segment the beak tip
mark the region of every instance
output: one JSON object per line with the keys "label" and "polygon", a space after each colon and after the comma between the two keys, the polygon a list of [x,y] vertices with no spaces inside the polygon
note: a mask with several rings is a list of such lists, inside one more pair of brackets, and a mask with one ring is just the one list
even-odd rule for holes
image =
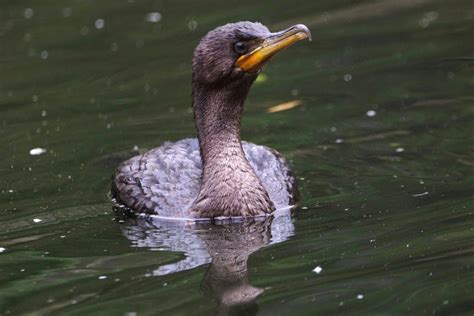
{"label": "beak tip", "polygon": [[306,34],[309,41],[312,41],[312,37],[311,33],[309,29],[306,25],[302,24],[298,24],[293,27],[295,28]]}

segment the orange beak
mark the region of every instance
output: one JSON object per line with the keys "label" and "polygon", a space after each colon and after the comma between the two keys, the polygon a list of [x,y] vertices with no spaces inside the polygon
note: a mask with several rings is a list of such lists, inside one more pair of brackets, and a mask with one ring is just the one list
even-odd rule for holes
{"label": "orange beak", "polygon": [[311,34],[308,28],[304,24],[299,24],[277,33],[272,33],[269,37],[265,38],[261,45],[256,48],[252,51],[239,57],[235,63],[236,67],[241,69],[246,72],[252,73],[258,71],[263,65],[266,62],[277,53],[291,46],[297,42],[308,38],[311,42]]}

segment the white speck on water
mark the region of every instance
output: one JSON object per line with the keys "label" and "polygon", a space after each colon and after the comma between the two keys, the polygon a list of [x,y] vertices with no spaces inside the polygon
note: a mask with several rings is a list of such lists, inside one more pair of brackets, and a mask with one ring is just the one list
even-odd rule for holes
{"label": "white speck on water", "polygon": [[410,246],[410,244],[406,244],[406,247],[409,248]]}
{"label": "white speck on water", "polygon": [[321,266],[318,266],[314,268],[313,271],[314,272],[317,274],[320,274],[322,271],[323,270]]}
{"label": "white speck on water", "polygon": [[414,197],[418,197],[426,195],[427,195],[430,193],[427,191],[422,193],[411,195]]}
{"label": "white speck on water", "polygon": [[366,112],[366,115],[369,117],[374,117],[376,115],[376,111],[372,110],[370,110]]}
{"label": "white speck on water", "polygon": [[352,78],[351,74],[347,74],[343,76],[344,80],[344,81],[348,82],[352,80]]}
{"label": "white speck on water", "polygon": [[6,248],[2,247],[0,247],[0,253],[7,251],[6,250]]}
{"label": "white speck on water", "polygon": [[41,113],[41,115],[42,117],[46,117],[47,113],[44,109]]}
{"label": "white speck on water", "polygon": [[60,238],[65,238],[66,236],[65,235],[61,235]]}
{"label": "white speck on water", "polygon": [[97,19],[95,22],[95,26],[97,29],[101,29],[105,26],[105,22],[104,19]]}
{"label": "white speck on water", "polygon": [[158,12],[151,12],[146,15],[146,21],[153,23],[157,23],[157,22],[161,21],[162,17],[162,15]]}
{"label": "white speck on water", "polygon": [[68,7],[66,7],[62,9],[62,14],[64,18],[70,17],[72,14],[72,8]]}
{"label": "white speck on water", "polygon": [[335,142],[336,144],[340,144],[344,142],[344,140],[342,139],[336,139]]}
{"label": "white speck on water", "polygon": [[335,127],[331,127],[330,130],[332,132],[336,132],[337,130],[337,128]]}
{"label": "white speck on water", "polygon": [[301,208],[304,210],[307,210],[309,208],[305,206]]}
{"label": "white speck on water", "polygon": [[400,147],[398,149],[397,147],[395,151],[398,153],[404,152],[404,148]]}
{"label": "white speck on water", "polygon": [[28,19],[32,18],[34,14],[34,10],[31,8],[26,8],[24,12],[24,16],[27,20]]}
{"label": "white speck on water", "polygon": [[165,287],[169,284],[165,282],[166,283],[161,284],[164,286],[162,287]]}
{"label": "white speck on water", "polygon": [[107,276],[103,275],[101,276],[99,276],[98,279],[101,280],[107,279]]}
{"label": "white speck on water", "polygon": [[34,224],[35,223],[39,223],[42,222],[42,219],[37,218],[33,219]]}
{"label": "white speck on water", "polygon": [[40,55],[43,60],[47,59],[49,55],[49,54],[47,50],[43,50]]}
{"label": "white speck on water", "polygon": [[37,147],[39,148],[34,148],[29,151],[30,155],[36,156],[37,155],[41,155],[47,152],[47,150],[43,148],[41,148]]}
{"label": "white speck on water", "polygon": [[192,31],[196,30],[197,26],[198,26],[198,24],[196,20],[190,20],[188,23],[188,29]]}
{"label": "white speck on water", "polygon": [[126,316],[136,316],[139,315],[135,312],[127,312],[123,315]]}
{"label": "white speck on water", "polygon": [[364,298],[364,295],[362,294],[358,294],[357,296],[357,300],[358,299],[360,300]]}
{"label": "white speck on water", "polygon": [[450,302],[448,300],[444,300],[443,303],[445,305],[446,305]]}
{"label": "white speck on water", "polygon": [[10,193],[13,193],[15,191],[11,189],[6,192]]}

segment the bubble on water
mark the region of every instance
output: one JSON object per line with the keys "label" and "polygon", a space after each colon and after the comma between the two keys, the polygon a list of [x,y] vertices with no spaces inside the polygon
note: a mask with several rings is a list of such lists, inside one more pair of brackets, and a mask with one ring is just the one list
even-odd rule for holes
{"label": "bubble on water", "polygon": [[101,276],[99,276],[98,279],[101,280],[107,279],[107,276],[103,275]]}
{"label": "bubble on water", "polygon": [[40,55],[43,60],[47,59],[49,55],[49,54],[47,50],[43,50]]}
{"label": "bubble on water", "polygon": [[0,247],[0,253],[4,252],[5,250],[6,252],[6,248],[2,247]]}
{"label": "bubble on water", "polygon": [[39,148],[34,148],[29,151],[29,154],[34,156],[41,155],[47,152],[47,150],[43,148],[41,148],[37,147]]}
{"label": "bubble on water", "polygon": [[68,7],[66,7],[62,9],[62,14],[64,18],[70,17],[72,14],[72,8]]}
{"label": "bubble on water", "polygon": [[360,300],[364,298],[364,295],[362,294],[358,294],[357,296],[357,300],[358,299]]}
{"label": "bubble on water", "polygon": [[24,12],[24,16],[27,20],[28,19],[32,18],[34,14],[34,10],[31,8],[26,8]]}
{"label": "bubble on water", "polygon": [[401,147],[398,147],[398,149],[397,147],[395,151],[398,153],[404,152],[405,149]]}
{"label": "bubble on water", "polygon": [[196,29],[198,25],[197,21],[193,19],[194,20],[190,20],[188,23],[188,29],[192,31],[196,30]]}
{"label": "bubble on water", "polygon": [[34,218],[33,221],[34,223],[38,223],[42,222],[42,220],[38,218]]}
{"label": "bubble on water", "polygon": [[351,74],[347,74],[343,76],[344,80],[344,81],[348,82],[352,80],[352,75]]}
{"label": "bubble on water", "polygon": [[47,113],[44,109],[41,113],[41,115],[42,117],[46,117]]}
{"label": "bubble on water", "polygon": [[372,110],[370,110],[366,112],[366,115],[369,117],[374,117],[376,115],[376,111]]}
{"label": "bubble on water", "polygon": [[344,142],[344,140],[343,139],[339,139],[339,138],[335,140],[335,143],[340,144]]}
{"label": "bubble on water", "polygon": [[104,19],[97,19],[95,22],[95,26],[97,29],[101,29],[105,26],[105,22]]}
{"label": "bubble on water", "polygon": [[337,130],[337,128],[333,126],[334,127],[330,127],[330,131],[332,132],[336,132]]}
{"label": "bubble on water", "polygon": [[158,12],[151,12],[146,15],[146,21],[153,23],[157,23],[157,22],[161,21],[162,17],[162,15]]}
{"label": "bubble on water", "polygon": [[318,266],[314,268],[313,271],[314,272],[317,274],[320,274],[322,271],[323,270],[321,266]]}

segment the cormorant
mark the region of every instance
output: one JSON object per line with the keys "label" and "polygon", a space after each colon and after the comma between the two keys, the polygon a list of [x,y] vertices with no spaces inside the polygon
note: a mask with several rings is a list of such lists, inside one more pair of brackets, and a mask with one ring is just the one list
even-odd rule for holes
{"label": "cormorant", "polygon": [[268,215],[277,209],[295,205],[297,193],[295,179],[282,156],[271,148],[240,141],[240,123],[245,100],[252,85],[264,65],[273,55],[299,41],[310,37],[310,32],[306,26],[299,24],[277,33],[272,33],[263,24],[248,22],[228,23],[211,31],[203,37],[194,52],[192,62],[192,103],[198,139],[185,139],[173,143],[167,142],[157,148],[123,162],[117,169],[114,176],[112,190],[116,199],[137,214],[151,214],[166,218],[189,218],[244,217]]}

